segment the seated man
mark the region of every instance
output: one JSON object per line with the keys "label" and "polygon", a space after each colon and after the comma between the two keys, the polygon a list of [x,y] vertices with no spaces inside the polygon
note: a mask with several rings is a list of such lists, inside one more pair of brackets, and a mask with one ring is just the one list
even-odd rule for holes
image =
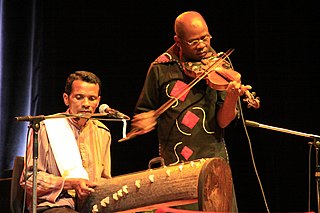
{"label": "seated man", "polygon": [[[80,118],[55,118],[43,120],[40,124],[40,128],[38,132],[38,157],[37,180],[36,188],[37,194],[37,210],[41,212],[76,212],[81,210],[81,203],[90,193],[94,192],[94,188],[98,182],[111,177],[111,162],[110,151],[111,137],[109,129],[99,121],[90,119]],[[65,104],[68,108],[65,113],[72,114],[79,114],[94,113],[100,102],[101,85],[101,81],[95,74],[85,71],[77,71],[69,76],[66,82],[63,98]],[[26,189],[28,209],[31,210],[32,206],[33,176],[33,130],[28,137],[29,138],[25,166],[20,181],[20,185]]]}

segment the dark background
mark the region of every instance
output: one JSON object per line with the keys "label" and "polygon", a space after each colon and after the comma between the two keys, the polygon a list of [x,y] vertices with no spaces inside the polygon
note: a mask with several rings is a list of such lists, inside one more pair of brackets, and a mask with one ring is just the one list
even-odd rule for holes
{"label": "dark background", "polygon": [[[39,92],[37,114],[50,114],[66,110],[62,98],[65,81],[68,75],[76,70],[87,70],[96,73],[103,82],[101,104],[106,103],[111,107],[131,116],[142,87],[149,64],[172,45],[174,33],[173,26],[176,16],[187,10],[197,10],[206,18],[212,38],[211,44],[219,52],[234,48],[231,58],[235,70],[241,73],[243,83],[251,85],[261,100],[261,109],[247,109],[245,103],[242,104],[244,119],[252,120],[264,124],[316,135],[320,134],[319,125],[318,50],[319,9],[315,2],[301,1],[297,2],[285,1],[176,1],[104,1],[100,2],[68,1],[45,1],[41,8],[43,18],[42,22],[43,32],[41,39],[41,73],[39,73]],[[245,126],[240,119],[237,126],[226,128],[226,138],[237,197],[239,211],[244,212],[256,211],[265,213],[266,209],[263,192],[271,212],[308,211],[309,199],[309,174],[311,181],[311,210],[316,211],[316,188],[314,175],[315,161],[315,148],[307,144],[313,139],[264,129],[247,127],[248,139]],[[122,122],[107,122],[113,136],[112,149],[112,176],[147,170],[149,160],[158,155],[158,147],[155,132],[120,143],[116,142],[121,138]],[[262,181],[263,193],[258,182]]]}

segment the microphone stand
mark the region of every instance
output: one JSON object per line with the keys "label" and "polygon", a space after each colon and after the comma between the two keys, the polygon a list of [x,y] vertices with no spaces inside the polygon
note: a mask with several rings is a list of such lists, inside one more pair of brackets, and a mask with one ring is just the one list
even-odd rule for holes
{"label": "microphone stand", "polygon": [[16,117],[15,119],[18,121],[30,121],[30,125],[34,132],[33,137],[33,176],[32,195],[32,213],[36,213],[37,211],[37,192],[36,188],[37,178],[38,155],[38,132],[40,128],[40,122],[43,120],[50,118],[58,118],[67,117],[64,115],[60,115],[58,114],[54,116],[50,115],[51,116],[38,115],[40,116],[26,116]]}
{"label": "microphone stand", "polygon": [[[310,138],[314,141],[310,142],[309,143],[309,144],[313,144],[315,148],[315,175],[316,185],[317,207],[319,213],[320,207],[319,192],[320,188],[319,187],[320,177],[320,173],[319,158],[320,136],[318,135],[304,133],[287,129],[261,124],[260,123],[248,120],[245,121],[246,125],[247,126],[254,127],[258,127],[268,129],[285,133],[292,134],[304,137]],[[308,209],[310,212],[310,205],[309,203],[309,209]]]}
{"label": "microphone stand", "polygon": [[37,176],[38,152],[38,131],[40,128],[40,121],[44,120],[42,119],[44,118],[35,118],[35,119],[31,121],[31,126],[34,131],[33,138],[33,180],[32,205],[32,212],[34,213],[36,212],[37,202],[37,192],[36,188]]}
{"label": "microphone stand", "polygon": [[[32,213],[36,213],[37,211],[37,192],[36,188],[37,178],[38,154],[38,132],[40,128],[40,123],[41,121],[46,119],[61,118],[84,118],[88,119],[92,118],[95,119],[99,119],[99,117],[109,116],[108,112],[103,114],[98,113],[90,114],[75,114],[59,113],[57,114],[45,116],[44,115],[32,116],[24,116],[16,117],[14,118],[18,121],[29,121],[32,128],[34,132],[33,137],[33,175],[32,196]],[[110,120],[114,120],[116,119],[108,119]]]}

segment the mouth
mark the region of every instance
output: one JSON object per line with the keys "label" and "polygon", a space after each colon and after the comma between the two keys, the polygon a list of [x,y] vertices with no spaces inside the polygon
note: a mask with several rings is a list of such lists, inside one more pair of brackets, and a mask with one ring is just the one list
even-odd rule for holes
{"label": "mouth", "polygon": [[207,51],[199,51],[197,55],[202,58],[206,56],[208,53]]}
{"label": "mouth", "polygon": [[81,111],[78,113],[83,114],[91,114],[93,112],[86,110],[85,111]]}

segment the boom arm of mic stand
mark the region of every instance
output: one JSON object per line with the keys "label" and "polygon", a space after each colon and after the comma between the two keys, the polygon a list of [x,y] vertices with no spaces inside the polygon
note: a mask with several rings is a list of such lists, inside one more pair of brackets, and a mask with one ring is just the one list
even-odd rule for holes
{"label": "boom arm of mic stand", "polygon": [[88,119],[95,116],[97,114],[76,114],[60,113],[56,113],[58,114],[46,115],[28,116],[23,116],[15,117],[16,121],[29,121],[31,122],[37,120],[35,121],[40,121],[48,119],[61,118],[86,118]]}
{"label": "boom arm of mic stand", "polygon": [[313,138],[320,139],[320,136],[311,134],[304,133],[287,129],[283,128],[276,127],[262,124],[252,121],[247,120],[245,121],[247,126],[256,127],[258,127],[268,129],[285,133],[292,134],[309,138]]}

